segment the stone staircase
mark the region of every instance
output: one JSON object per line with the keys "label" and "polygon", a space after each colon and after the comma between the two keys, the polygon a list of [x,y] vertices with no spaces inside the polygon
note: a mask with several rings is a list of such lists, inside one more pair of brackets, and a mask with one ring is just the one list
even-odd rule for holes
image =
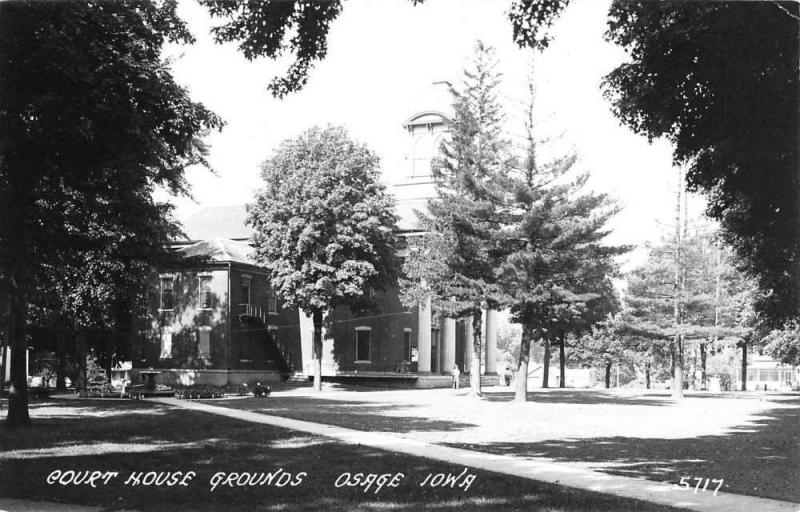
{"label": "stone staircase", "polygon": [[481,387],[488,386],[495,386],[500,385],[500,375],[481,375]]}

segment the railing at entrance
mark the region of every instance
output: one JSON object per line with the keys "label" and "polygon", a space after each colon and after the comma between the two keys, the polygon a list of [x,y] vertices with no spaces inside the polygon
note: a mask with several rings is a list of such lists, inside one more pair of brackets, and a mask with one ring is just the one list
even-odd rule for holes
{"label": "railing at entrance", "polygon": [[239,317],[241,321],[249,319],[257,319],[262,321],[265,325],[267,324],[268,312],[258,305],[248,304],[239,304],[240,308]]}
{"label": "railing at entrance", "polygon": [[249,322],[264,328],[267,332],[267,337],[274,345],[282,358],[287,370],[292,373],[295,369],[295,364],[286,343],[276,337],[274,332],[270,331],[268,325],[269,311],[258,305],[248,304],[240,304],[240,309],[239,318],[241,322]]}

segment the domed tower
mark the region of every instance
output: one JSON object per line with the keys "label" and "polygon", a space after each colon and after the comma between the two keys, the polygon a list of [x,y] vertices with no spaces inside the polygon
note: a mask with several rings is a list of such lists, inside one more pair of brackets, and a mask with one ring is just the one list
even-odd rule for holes
{"label": "domed tower", "polygon": [[407,142],[404,166],[395,184],[394,192],[398,200],[399,226],[401,230],[413,230],[416,225],[416,217],[412,210],[425,208],[427,199],[436,195],[431,170],[432,160],[438,155],[442,141],[447,132],[445,123],[452,111],[453,102],[449,81],[436,81],[427,87],[411,100],[415,113],[402,124],[407,134]]}

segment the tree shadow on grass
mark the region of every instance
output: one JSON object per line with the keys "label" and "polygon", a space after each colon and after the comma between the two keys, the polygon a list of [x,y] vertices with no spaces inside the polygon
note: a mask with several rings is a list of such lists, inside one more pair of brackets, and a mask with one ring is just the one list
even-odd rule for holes
{"label": "tree shadow on grass", "polygon": [[[429,473],[459,473],[462,469],[444,463],[336,442],[324,438],[194,411],[169,408],[165,414],[141,415],[142,408],[164,409],[156,404],[89,404],[66,400],[62,407],[83,407],[97,412],[107,408],[128,410],[132,414],[74,416],[33,410],[34,427],[6,431],[0,440],[0,496],[142,510],[400,510],[404,511],[457,509],[461,511],[546,510],[608,511],[669,510],[665,508],[481,471],[469,489],[445,487],[432,488],[419,485]],[[335,482],[343,473],[404,474],[400,486],[375,493],[358,487],[336,487]],[[105,486],[47,484],[47,477],[53,471],[81,470],[118,472]],[[186,486],[144,486],[144,472],[196,472]],[[241,474],[260,475],[279,472],[296,480],[304,473],[299,485],[238,486]],[[237,473],[233,487],[224,483],[232,472]],[[130,450],[134,446],[150,446],[147,451]],[[212,492],[211,481],[220,483]]]}
{"label": "tree shadow on grass", "polygon": [[328,399],[294,396],[296,397],[274,397],[267,399],[241,399],[207,402],[214,405],[312,422],[321,423],[359,430],[383,432],[404,433],[424,431],[451,432],[473,428],[475,424],[428,418],[420,416],[395,416],[391,412],[401,409],[412,408],[417,405],[397,403],[386,404],[378,402]]}
{"label": "tree shadow on grass", "polygon": [[800,502],[800,427],[800,399],[781,400],[781,407],[770,409],[752,419],[749,424],[737,427],[727,434],[674,439],[619,437],[555,440],[532,443],[459,444],[454,446],[493,453],[549,458],[561,462],[588,463],[592,468],[608,473],[662,481],[679,482],[681,477],[719,479],[724,479],[722,491]]}
{"label": "tree shadow on grass", "polygon": [[[628,405],[665,406],[672,405],[667,397],[662,396],[658,398],[654,395],[632,395],[628,396],[609,393],[604,391],[588,389],[551,389],[547,391],[528,391],[528,401],[539,403],[556,403],[590,405]],[[506,392],[491,392],[484,395],[485,399],[498,402],[507,401],[513,401],[515,395],[513,391]]]}

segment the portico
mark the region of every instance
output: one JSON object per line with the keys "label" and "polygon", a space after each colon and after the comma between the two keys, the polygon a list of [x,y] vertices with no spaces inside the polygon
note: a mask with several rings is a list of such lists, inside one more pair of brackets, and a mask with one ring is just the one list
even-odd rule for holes
{"label": "portico", "polygon": [[[431,309],[430,298],[424,304],[418,307],[418,372],[419,376],[432,375],[449,375],[458,360],[457,353],[461,350],[461,362],[460,369],[462,373],[469,373],[472,360],[472,348],[474,337],[472,318],[463,318],[459,319],[443,317],[438,321],[441,342],[437,359],[440,363],[432,370],[432,333],[434,329],[434,321]],[[482,355],[482,374],[491,376],[496,375],[497,325],[497,310],[484,310],[484,339]],[[460,330],[464,332],[463,336],[460,340],[456,333]],[[462,329],[456,328],[459,323]]]}

